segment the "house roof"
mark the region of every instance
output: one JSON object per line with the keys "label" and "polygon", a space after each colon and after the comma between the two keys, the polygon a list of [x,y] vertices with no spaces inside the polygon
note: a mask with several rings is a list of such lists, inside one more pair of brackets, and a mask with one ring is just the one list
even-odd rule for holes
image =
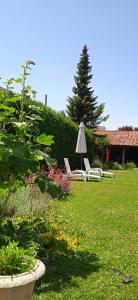
{"label": "house roof", "polygon": [[109,143],[110,145],[119,146],[138,146],[138,131],[133,130],[131,131],[124,131],[118,130],[114,131],[98,130],[97,129],[96,134],[102,136],[107,136],[109,139]]}

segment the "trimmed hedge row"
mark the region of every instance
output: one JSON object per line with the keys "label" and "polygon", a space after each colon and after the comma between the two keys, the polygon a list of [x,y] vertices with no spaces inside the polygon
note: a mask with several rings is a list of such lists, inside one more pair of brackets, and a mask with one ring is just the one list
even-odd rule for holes
{"label": "trimmed hedge row", "polygon": [[[46,106],[45,106],[39,102],[34,101],[33,103],[36,107],[36,105],[42,109],[41,114],[42,120],[39,124],[39,128],[41,133],[43,132],[47,134],[48,135],[53,135],[55,143],[51,146],[51,156],[55,159],[57,159],[60,166],[63,167],[64,163],[63,158],[67,156],[71,165],[71,168],[80,168],[80,154],[76,154],[75,151],[78,133],[79,128],[78,127],[71,119],[61,113],[57,112]],[[92,130],[88,129],[85,129],[86,138],[87,146],[87,154],[83,155],[86,156],[92,161],[95,155],[96,149],[96,142]],[[31,103],[28,99],[27,104]]]}

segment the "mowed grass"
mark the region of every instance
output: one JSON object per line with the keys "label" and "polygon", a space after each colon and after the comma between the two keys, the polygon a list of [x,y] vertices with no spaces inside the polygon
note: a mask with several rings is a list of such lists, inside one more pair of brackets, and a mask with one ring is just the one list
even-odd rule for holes
{"label": "mowed grass", "polygon": [[[62,256],[57,257],[47,268],[46,274],[37,293],[33,296],[33,300],[43,299],[44,300],[68,299],[75,300],[84,299],[89,300],[93,299],[102,300],[127,300],[138,299],[138,169],[123,171],[116,171],[116,176],[114,179],[108,178],[103,178],[102,182],[95,182],[91,181],[86,183],[79,181],[72,182],[72,195],[68,197],[67,201],[63,201],[58,203],[59,211],[67,221],[66,225],[69,232],[76,235],[79,243],[77,253],[66,257]],[[132,276],[133,282],[124,285],[123,279],[127,276]],[[113,272],[113,267],[120,270],[125,275],[119,275]]]}

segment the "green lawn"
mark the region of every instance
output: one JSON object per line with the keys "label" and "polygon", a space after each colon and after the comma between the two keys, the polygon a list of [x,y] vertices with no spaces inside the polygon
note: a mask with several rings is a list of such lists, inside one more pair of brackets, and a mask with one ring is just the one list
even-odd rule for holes
{"label": "green lawn", "polygon": [[[72,194],[67,201],[59,202],[59,210],[67,221],[67,227],[69,232],[74,234],[78,237],[79,244],[77,253],[67,257],[63,256],[59,257],[48,265],[46,274],[37,293],[33,296],[33,300],[49,300],[64,299],[79,300],[83,299],[87,300],[91,299],[120,300],[127,300],[138,299],[138,169],[123,171],[116,171],[115,179],[103,178],[102,182],[94,182],[90,181],[85,183],[80,181],[72,182]],[[133,279],[133,283],[123,284],[123,277],[112,271],[113,267],[118,269],[127,275],[131,275]]]}

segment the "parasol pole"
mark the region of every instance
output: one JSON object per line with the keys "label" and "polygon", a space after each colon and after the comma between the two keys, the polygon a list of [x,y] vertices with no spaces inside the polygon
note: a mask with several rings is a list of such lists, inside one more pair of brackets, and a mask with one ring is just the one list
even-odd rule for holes
{"label": "parasol pole", "polygon": [[81,171],[82,169],[82,152],[81,154]]}

